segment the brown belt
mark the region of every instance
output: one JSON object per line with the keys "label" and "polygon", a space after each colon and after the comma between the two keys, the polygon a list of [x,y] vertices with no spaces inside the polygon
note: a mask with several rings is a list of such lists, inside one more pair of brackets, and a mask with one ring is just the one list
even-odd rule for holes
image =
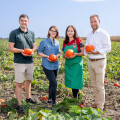
{"label": "brown belt", "polygon": [[91,59],[89,58],[90,61],[96,61],[101,60],[106,58],[95,59]]}

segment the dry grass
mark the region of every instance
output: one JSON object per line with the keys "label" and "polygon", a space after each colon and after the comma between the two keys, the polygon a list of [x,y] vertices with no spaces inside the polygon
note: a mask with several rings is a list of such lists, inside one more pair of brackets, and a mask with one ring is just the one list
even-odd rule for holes
{"label": "dry grass", "polygon": [[[113,41],[120,42],[120,36],[111,36],[110,39],[111,37],[111,41]],[[86,40],[86,37],[81,37],[81,39]]]}
{"label": "dry grass", "polygon": [[120,36],[111,36],[111,41],[113,41],[120,42]]}

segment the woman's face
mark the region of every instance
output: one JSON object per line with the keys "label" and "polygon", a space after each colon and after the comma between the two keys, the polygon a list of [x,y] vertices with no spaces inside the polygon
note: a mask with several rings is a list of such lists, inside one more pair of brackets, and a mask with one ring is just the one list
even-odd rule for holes
{"label": "woman's face", "polygon": [[67,31],[67,35],[69,38],[73,38],[74,34],[74,29],[71,27],[69,27]]}
{"label": "woman's face", "polygon": [[56,32],[55,28],[51,28],[49,31],[50,37],[55,38],[57,34],[57,30]]}

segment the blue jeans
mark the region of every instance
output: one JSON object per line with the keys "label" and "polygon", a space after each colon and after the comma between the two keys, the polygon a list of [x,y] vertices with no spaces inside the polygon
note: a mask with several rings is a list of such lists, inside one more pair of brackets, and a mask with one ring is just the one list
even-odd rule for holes
{"label": "blue jeans", "polygon": [[56,80],[58,73],[58,69],[56,70],[50,70],[46,69],[43,65],[42,68],[43,66],[43,70],[49,81],[49,98],[47,99],[52,99],[53,104],[56,104],[56,94],[57,84],[57,80]]}

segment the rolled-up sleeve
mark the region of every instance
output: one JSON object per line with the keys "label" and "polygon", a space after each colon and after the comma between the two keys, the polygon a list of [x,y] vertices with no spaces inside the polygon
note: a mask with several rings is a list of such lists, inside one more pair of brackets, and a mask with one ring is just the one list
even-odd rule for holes
{"label": "rolled-up sleeve", "polygon": [[41,41],[38,48],[37,53],[37,54],[43,52],[44,50],[44,41]]}

